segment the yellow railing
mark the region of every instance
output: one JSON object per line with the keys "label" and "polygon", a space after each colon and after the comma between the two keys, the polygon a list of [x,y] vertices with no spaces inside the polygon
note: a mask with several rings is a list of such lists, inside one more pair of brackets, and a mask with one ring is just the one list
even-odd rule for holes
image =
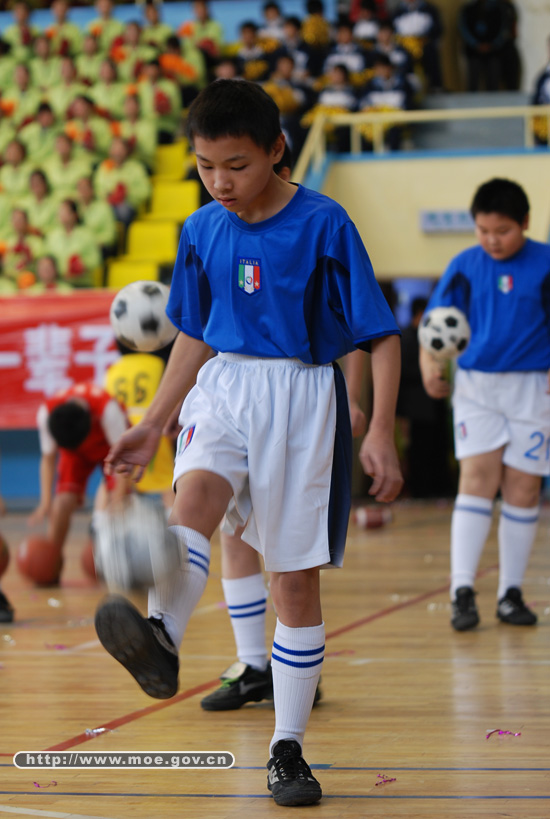
{"label": "yellow railing", "polygon": [[546,118],[548,132],[550,135],[550,106],[506,106],[486,108],[369,112],[349,114],[337,114],[319,113],[311,127],[299,157],[292,177],[294,182],[302,183],[311,165],[315,169],[319,169],[323,163],[326,155],[326,126],[330,124],[336,126],[350,126],[351,154],[361,154],[361,137],[359,126],[370,125],[373,130],[373,148],[375,153],[383,153],[385,149],[384,142],[384,125],[405,125],[416,123],[431,123],[463,120],[504,119],[520,118],[524,120],[524,146],[528,148],[533,147],[533,121],[535,117]]}

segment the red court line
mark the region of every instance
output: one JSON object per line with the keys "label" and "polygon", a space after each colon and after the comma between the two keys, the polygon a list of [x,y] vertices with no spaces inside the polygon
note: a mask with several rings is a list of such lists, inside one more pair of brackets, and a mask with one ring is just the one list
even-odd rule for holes
{"label": "red court line", "polygon": [[[130,713],[106,723],[102,727],[111,730],[173,705],[211,688],[219,682],[217,678],[180,693],[168,700],[162,701]],[[326,635],[327,640],[360,627],[376,620],[440,594],[448,589],[450,585],[447,584],[438,588],[374,613],[333,631]],[[44,751],[62,751],[96,738],[96,735],[90,735],[83,733],[48,748]],[[480,571],[477,576],[481,577],[497,568],[498,564]],[[14,756],[10,754],[0,754],[0,756]]]}
{"label": "red court line", "polygon": [[[208,689],[220,682],[218,677],[181,693],[167,700],[162,701],[130,713],[106,723],[101,726],[108,730],[114,730],[114,729],[143,717],[161,710],[191,697]],[[44,750],[48,751],[60,751],[96,738],[97,735],[82,733],[76,736]]]}

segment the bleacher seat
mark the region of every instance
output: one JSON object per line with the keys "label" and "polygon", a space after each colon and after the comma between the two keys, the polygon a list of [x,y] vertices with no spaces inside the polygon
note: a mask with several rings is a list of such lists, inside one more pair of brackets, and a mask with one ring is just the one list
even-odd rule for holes
{"label": "bleacher seat", "polygon": [[187,139],[180,139],[172,144],[166,145],[158,145],[155,158],[155,172],[153,177],[153,181],[166,181],[170,180],[177,181],[182,179],[189,165],[189,145]]}
{"label": "bleacher seat", "polygon": [[107,283],[107,288],[120,289],[133,281],[148,280],[157,281],[159,277],[159,268],[157,264],[153,262],[123,261],[116,259],[110,262],[108,270]]}
{"label": "bleacher seat", "polygon": [[142,217],[149,220],[175,220],[182,223],[200,206],[200,183],[194,179],[185,181],[161,181],[154,183],[150,211]]}
{"label": "bleacher seat", "polygon": [[127,252],[124,256],[119,257],[119,261],[152,262],[159,264],[173,263],[176,256],[179,237],[179,229],[177,221],[156,221],[136,220],[129,226],[127,238]]}

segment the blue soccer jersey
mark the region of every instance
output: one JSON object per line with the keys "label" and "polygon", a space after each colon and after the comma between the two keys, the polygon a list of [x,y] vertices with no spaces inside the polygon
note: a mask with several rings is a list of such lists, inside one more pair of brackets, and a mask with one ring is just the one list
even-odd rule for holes
{"label": "blue soccer jersey", "polygon": [[466,350],[458,360],[459,367],[491,372],[528,371],[546,370],[550,368],[550,246],[527,239],[522,249],[510,259],[495,261],[479,246],[468,249],[455,257],[438,283],[430,299],[427,310],[440,306],[454,305],[465,313],[471,326],[471,340]]}
{"label": "blue soccer jersey", "polygon": [[189,336],[202,340],[215,350],[268,358],[290,357],[312,364],[328,364],[359,346],[367,349],[371,339],[399,333],[395,320],[375,279],[371,264],[357,230],[342,207],[327,197],[299,186],[291,201],[277,215],[258,223],[248,224],[215,202],[196,211],[184,224],[174,271],[167,312],[174,324]]}

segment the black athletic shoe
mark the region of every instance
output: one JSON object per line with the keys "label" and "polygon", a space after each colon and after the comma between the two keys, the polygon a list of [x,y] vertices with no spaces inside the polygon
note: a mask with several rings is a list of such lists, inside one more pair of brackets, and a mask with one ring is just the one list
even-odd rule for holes
{"label": "black athletic shoe", "polygon": [[499,600],[496,613],[497,618],[503,622],[509,624],[523,626],[535,625],[538,619],[536,614],[529,609],[524,603],[521,590],[516,587],[511,587],[507,589],[504,597]]}
{"label": "black athletic shoe", "polygon": [[460,631],[468,630],[477,626],[479,622],[479,616],[475,601],[475,592],[471,587],[465,586],[457,589],[455,598],[452,602],[452,613],[451,624],[455,630]]}
{"label": "black athletic shoe", "polygon": [[314,777],[309,767],[301,755],[301,747],[297,741],[289,739],[280,741],[273,747],[273,756],[267,764],[268,774],[267,785],[272,794],[276,804],[283,806],[296,806],[314,804],[322,798],[322,790],[320,784]]}
{"label": "black athletic shoe", "polygon": [[95,618],[95,626],[99,639],[106,650],[129,671],[141,687],[149,696],[160,699],[167,699],[175,695],[178,689],[178,678],[179,664],[178,653],[161,620],[156,618],[145,619],[130,602],[121,596],[114,595],[109,597],[98,607]]}
{"label": "black athletic shoe", "polygon": [[235,661],[220,677],[222,684],[218,689],[201,700],[201,707],[208,711],[218,711],[237,710],[247,703],[273,699],[273,686],[271,666],[269,663],[264,671],[260,671],[243,662]]}
{"label": "black athletic shoe", "polygon": [[0,623],[9,623],[13,622],[14,616],[14,610],[12,606],[4,594],[0,590]]}

